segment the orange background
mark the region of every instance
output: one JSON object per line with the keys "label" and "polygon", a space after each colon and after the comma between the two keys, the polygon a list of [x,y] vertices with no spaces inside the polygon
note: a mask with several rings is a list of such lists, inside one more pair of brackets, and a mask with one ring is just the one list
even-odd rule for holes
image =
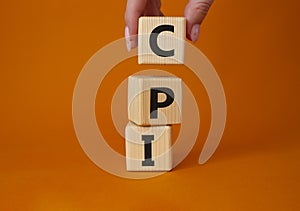
{"label": "orange background", "polygon": [[[105,172],[90,161],[81,148],[75,135],[72,122],[72,95],[76,80],[83,66],[92,55],[103,46],[123,36],[125,1],[108,1],[92,0],[82,1],[3,1],[0,8],[1,81],[0,86],[1,99],[0,196],[0,210],[98,210],[102,209],[125,210],[155,209],[192,210],[299,210],[300,178],[299,93],[300,64],[299,59],[300,40],[299,19],[300,4],[298,0],[284,1],[271,0],[261,1],[216,0],[202,26],[200,38],[196,46],[204,52],[214,65],[223,83],[227,99],[228,111],[227,125],[220,145],[213,157],[204,165],[198,165],[197,160],[207,134],[209,123],[209,103],[205,94],[197,94],[197,101],[205,101],[201,110],[201,128],[198,141],[190,155],[177,167],[172,171],[156,178],[145,180],[129,180],[116,177]],[[164,0],[162,9],[167,16],[182,16],[186,1]],[[145,67],[136,65],[136,59],[133,59],[116,68],[119,72],[131,69],[141,70]],[[108,143],[118,151],[124,151],[123,144],[117,136],[118,143],[112,138]],[[100,122],[106,120],[103,113],[96,108],[97,117]],[[99,126],[106,131],[112,131],[109,124]],[[101,97],[106,93],[99,93]]]}

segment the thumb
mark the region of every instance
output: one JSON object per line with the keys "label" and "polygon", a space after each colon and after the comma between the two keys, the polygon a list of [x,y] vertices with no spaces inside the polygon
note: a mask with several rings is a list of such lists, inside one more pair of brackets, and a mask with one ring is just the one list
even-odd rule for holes
{"label": "thumb", "polygon": [[198,39],[200,31],[200,25],[208,12],[209,9],[213,2],[213,0],[189,0],[188,4],[187,4],[184,12],[187,22],[187,38],[194,42],[196,42]]}

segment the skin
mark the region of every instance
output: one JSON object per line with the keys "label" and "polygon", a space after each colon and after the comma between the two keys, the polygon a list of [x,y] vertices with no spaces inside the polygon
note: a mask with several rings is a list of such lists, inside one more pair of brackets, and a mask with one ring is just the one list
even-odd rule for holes
{"label": "skin", "polygon": [[[138,31],[138,21],[139,17],[144,16],[163,16],[161,9],[160,11],[161,5],[161,0],[127,0],[127,4],[125,14],[125,20],[126,24],[125,31],[125,35],[127,42],[127,46],[128,50],[135,48],[137,44],[136,36]],[[186,16],[187,24],[186,37],[195,43],[198,39],[200,31],[200,26],[214,0],[189,0],[185,8],[184,13],[185,18]]]}

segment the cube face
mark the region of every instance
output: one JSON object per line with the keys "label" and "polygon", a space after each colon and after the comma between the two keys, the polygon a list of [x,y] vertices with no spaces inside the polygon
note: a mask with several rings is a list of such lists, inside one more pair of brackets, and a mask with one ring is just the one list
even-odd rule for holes
{"label": "cube face", "polygon": [[182,90],[181,79],[176,77],[145,76],[130,76],[128,79],[128,116],[129,120],[140,126],[160,125],[164,125],[177,124],[181,123],[182,97]]}
{"label": "cube face", "polygon": [[139,22],[138,35],[138,64],[183,64],[184,62],[185,45],[186,29],[186,19],[183,17],[140,17]]}
{"label": "cube face", "polygon": [[125,133],[126,139],[126,167],[128,171],[168,171],[172,169],[171,143],[171,126],[140,127],[132,123],[128,123]]}

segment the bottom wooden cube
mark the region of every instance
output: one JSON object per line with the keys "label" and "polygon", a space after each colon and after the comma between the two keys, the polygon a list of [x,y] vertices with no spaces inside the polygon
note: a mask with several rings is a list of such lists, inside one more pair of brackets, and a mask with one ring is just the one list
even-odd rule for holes
{"label": "bottom wooden cube", "polygon": [[144,127],[138,126],[131,122],[129,122],[126,127],[125,135],[126,137],[126,169],[129,171],[168,171],[172,169],[171,143],[171,126],[158,126]]}

